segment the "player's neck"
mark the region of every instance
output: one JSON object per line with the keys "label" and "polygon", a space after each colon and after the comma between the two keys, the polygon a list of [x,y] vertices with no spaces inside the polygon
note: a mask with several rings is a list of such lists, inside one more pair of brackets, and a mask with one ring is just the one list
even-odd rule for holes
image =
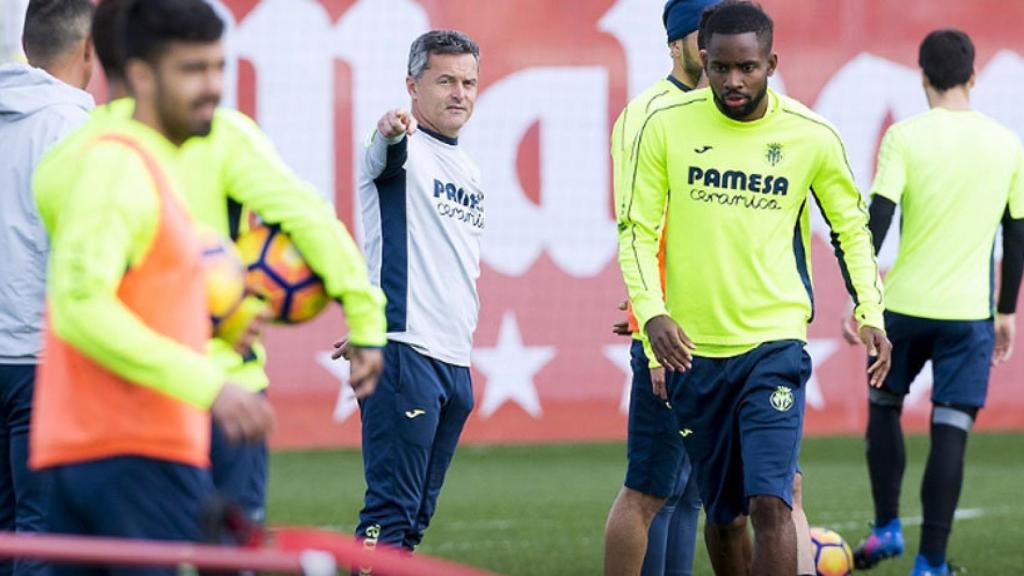
{"label": "player's neck", "polygon": [[107,79],[107,101],[109,102],[128,97],[129,95],[127,88],[123,81]]}
{"label": "player's neck", "polygon": [[944,91],[939,91],[930,87],[926,88],[926,94],[930,108],[942,108],[955,111],[967,111],[972,109],[971,107],[969,91],[966,86],[957,86]]}
{"label": "player's neck", "polygon": [[691,89],[697,88],[701,79],[701,75],[699,75],[695,78],[688,74],[681,62],[674,62],[671,75],[674,79]]}
{"label": "player's neck", "polygon": [[183,141],[177,141],[171,137],[168,131],[160,119],[154,103],[136,100],[135,107],[132,118],[136,121],[142,123],[160,134],[169,141],[176,147],[182,146]]}
{"label": "player's neck", "polygon": [[57,61],[42,68],[48,73],[55,78],[66,84],[76,88],[84,90],[87,84],[86,76],[81,66],[76,64],[72,59],[65,57]]}

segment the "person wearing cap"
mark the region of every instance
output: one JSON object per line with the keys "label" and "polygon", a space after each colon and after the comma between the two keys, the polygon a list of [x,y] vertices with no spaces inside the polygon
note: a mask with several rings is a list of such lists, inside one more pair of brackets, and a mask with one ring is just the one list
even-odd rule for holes
{"label": "person wearing cap", "polygon": [[[631,575],[692,574],[700,501],[692,468],[665,392],[665,370],[661,367],[650,369],[642,341],[643,334],[630,310],[628,321],[615,325],[615,333],[632,336],[631,353],[632,383],[628,413],[627,470],[624,484],[610,510],[605,531],[604,571],[606,575]],[[630,160],[643,122],[651,112],[678,101],[681,96],[698,86],[702,78],[702,66],[699,55],[698,30],[702,13],[721,0],[669,0],[662,11],[673,71],[631,100],[618,117],[611,135],[611,151],[614,174],[613,185],[617,210],[622,210],[631,176]]]}

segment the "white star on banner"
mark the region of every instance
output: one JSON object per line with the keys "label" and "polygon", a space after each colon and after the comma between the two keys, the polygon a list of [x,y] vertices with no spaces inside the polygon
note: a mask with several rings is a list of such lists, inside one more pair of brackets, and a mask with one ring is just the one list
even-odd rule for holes
{"label": "white star on banner", "polygon": [[506,312],[503,317],[495,347],[476,350],[473,355],[474,361],[478,369],[484,373],[487,382],[480,408],[481,418],[488,418],[509,400],[513,401],[534,418],[539,418],[543,412],[533,379],[535,374],[543,368],[556,354],[555,348],[547,346],[537,347],[525,347],[513,312]]}
{"label": "white star on banner", "polygon": [[810,339],[807,345],[807,351],[812,361],[812,372],[807,384],[805,395],[805,399],[806,403],[816,410],[823,410],[825,407],[825,399],[819,382],[817,378],[817,369],[821,367],[837,350],[839,346],[839,339]]}
{"label": "white star on banner", "polygon": [[350,364],[343,360],[333,360],[330,352],[321,352],[316,355],[317,362],[339,380],[340,386],[333,417],[336,422],[344,422],[354,413],[358,410],[358,403],[349,382],[350,372]]}
{"label": "white star on banner", "polygon": [[603,346],[603,353],[606,358],[618,367],[621,371],[625,373],[625,381],[620,400],[619,409],[620,413],[624,415],[628,414],[632,383],[632,372],[630,360],[630,345],[615,344]]}

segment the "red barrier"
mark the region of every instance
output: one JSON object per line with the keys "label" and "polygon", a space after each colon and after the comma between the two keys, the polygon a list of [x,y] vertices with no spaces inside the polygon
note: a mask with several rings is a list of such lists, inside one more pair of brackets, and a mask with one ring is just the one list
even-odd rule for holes
{"label": "red barrier", "polygon": [[200,570],[229,571],[246,570],[298,574],[335,574],[335,567],[372,566],[374,573],[384,576],[488,576],[494,573],[420,555],[412,556],[406,552],[382,547],[368,549],[350,536],[309,528],[281,528],[269,532],[270,547],[257,549],[174,542],[163,542],[110,538],[32,534],[0,533],[0,558],[31,558],[57,563],[103,566],[191,566]]}
{"label": "red barrier", "polygon": [[[532,442],[622,439],[625,433],[624,388],[628,371],[628,343],[609,332],[625,292],[617,267],[607,145],[611,124],[628,99],[670,70],[660,16],[664,0],[488,0],[485,9],[479,0],[300,0],[294,1],[222,0],[230,23],[228,101],[255,117],[275,142],[287,162],[333,200],[340,216],[358,233],[354,159],[377,117],[387,108],[409,105],[404,83],[407,48],[416,35],[430,28],[459,28],[473,36],[482,48],[480,96],[461,142],[480,165],[488,195],[480,292],[482,305],[473,372],[477,407],[464,432],[465,442]],[[889,124],[927,108],[916,64],[918,42],[931,29],[956,25],[972,35],[977,47],[975,106],[1024,135],[1024,43],[1022,2],[943,0],[761,0],[776,22],[776,48],[781,60],[774,87],[802,101],[837,124],[862,191],[870,185],[879,138]],[[332,342],[345,331],[335,309],[308,326],[275,329],[268,338],[272,400],[279,413],[276,447],[355,445],[360,440],[356,402],[342,393],[348,367],[328,360]],[[809,389],[806,425],[808,434],[861,433],[866,419],[866,384],[863,375],[864,350],[843,345],[837,326],[847,300],[822,219],[812,210],[816,319],[809,332],[815,374]],[[989,403],[977,427],[1024,429],[1024,354],[1018,353],[1011,363],[994,371]],[[926,375],[913,392],[904,412],[909,429],[925,430],[929,407]],[[894,225],[880,257],[883,268],[893,263],[898,234]]]}

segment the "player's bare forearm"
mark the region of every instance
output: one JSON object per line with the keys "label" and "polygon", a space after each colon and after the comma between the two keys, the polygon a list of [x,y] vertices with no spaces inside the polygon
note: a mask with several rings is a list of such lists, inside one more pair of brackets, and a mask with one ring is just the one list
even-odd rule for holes
{"label": "player's bare forearm", "polygon": [[994,323],[995,333],[995,344],[992,357],[992,367],[1007,361],[1012,357],[1015,340],[1015,314],[1003,314],[1001,313],[996,315]]}

